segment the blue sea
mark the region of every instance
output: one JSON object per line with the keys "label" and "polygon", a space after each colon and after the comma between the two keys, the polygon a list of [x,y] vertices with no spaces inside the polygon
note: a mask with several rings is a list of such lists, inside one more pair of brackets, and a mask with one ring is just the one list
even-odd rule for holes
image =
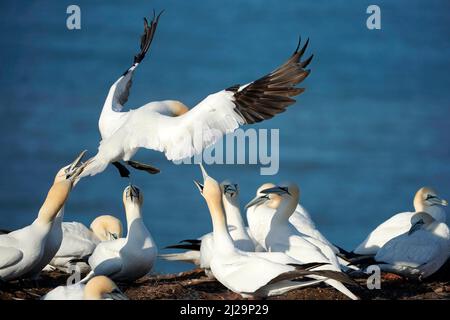
{"label": "blue sea", "polygon": [[[27,225],[35,218],[56,172],[85,148],[91,156],[96,152],[99,139],[97,121],[109,87],[128,67],[138,49],[143,17],[165,8],[150,52],[135,74],[128,107],[135,108],[152,100],[177,99],[192,107],[209,94],[238,83],[249,82],[272,70],[287,59],[296,47],[299,35],[310,38],[308,53],[314,53],[310,76],[301,84],[307,89],[286,112],[254,127],[280,130],[280,170],[276,176],[260,176],[260,165],[211,165],[208,172],[218,180],[229,178],[240,184],[242,206],[254,197],[256,187],[265,182],[296,181],[301,189],[301,203],[308,209],[320,230],[333,242],[348,249],[354,248],[372,228],[396,212],[412,210],[412,199],[416,190],[423,185],[433,186],[445,198],[450,198],[450,40],[450,2],[446,0],[418,1],[302,1],[298,0],[120,1],[41,1],[1,1],[0,6],[0,128],[1,154],[0,179],[0,228],[14,229]],[[140,171],[134,174],[132,182],[141,188],[145,196],[144,211],[145,221],[160,248],[186,238],[196,237],[212,230],[207,208],[192,180],[202,178],[197,165],[174,165],[157,152],[141,149],[135,159],[158,166],[162,172],[154,177]],[[121,193],[129,181],[120,177],[111,166],[102,174],[84,179],[75,188],[66,207],[66,220],[89,224],[98,214],[114,214],[125,222]],[[375,3],[381,8],[381,30],[370,30],[366,27],[367,7]],[[75,3],[81,8],[81,30],[68,30],[66,8]],[[155,272],[174,272],[188,269],[190,265],[158,262]]]}

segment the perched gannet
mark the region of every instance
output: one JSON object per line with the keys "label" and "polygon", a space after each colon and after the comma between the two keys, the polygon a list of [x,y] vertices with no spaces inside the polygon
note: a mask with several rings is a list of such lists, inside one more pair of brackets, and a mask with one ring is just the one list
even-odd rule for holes
{"label": "perched gannet", "polygon": [[211,216],[213,227],[213,255],[211,261],[211,270],[216,279],[229,289],[245,297],[252,296],[262,297],[281,294],[291,290],[320,282],[321,280],[313,280],[298,282],[290,280],[296,279],[323,276],[341,278],[346,278],[340,272],[326,271],[312,271],[308,269],[327,264],[313,262],[301,266],[298,261],[281,252],[245,252],[236,248],[229,232],[222,201],[220,186],[213,178],[209,176],[201,165],[204,184],[197,183],[202,195],[205,199]]}
{"label": "perched gannet", "polygon": [[83,284],[96,275],[104,275],[109,277],[114,280],[125,281],[133,281],[142,277],[150,272],[153,266],[157,256],[157,247],[144,223],[141,212],[141,207],[143,203],[143,193],[135,186],[131,185],[126,187],[123,193],[123,201],[125,209],[127,222],[127,237],[103,242],[99,243],[90,257],[88,261],[92,270],[82,281]]}
{"label": "perched gannet", "polygon": [[[94,175],[102,171],[112,162],[119,170],[122,176],[127,176],[129,172],[120,161],[124,161],[135,168],[146,170],[151,173],[156,173],[159,169],[130,160],[140,147],[164,152],[168,160],[181,160],[199,153],[205,148],[213,144],[225,134],[232,132],[240,126],[246,124],[251,124],[265,120],[285,111],[287,107],[296,101],[292,98],[302,93],[305,89],[295,87],[309,75],[310,71],[304,68],[312,61],[312,56],[303,61],[299,61],[307,48],[308,40],[300,51],[300,41],[294,53],[284,64],[265,76],[245,85],[236,85],[210,95],[190,110],[181,102],[169,100],[149,103],[139,108],[125,112],[121,111],[128,99],[133,72],[145,57],[153,38],[159,19],[160,14],[149,23],[144,22],[144,33],[141,39],[141,51],[135,56],[133,65],[110,87],[99,121],[99,127],[102,137],[97,154],[88,161],[88,165],[82,176]],[[179,116],[168,116],[160,110],[170,110]]]}
{"label": "perched gannet", "polygon": [[78,283],[73,285],[65,286],[60,286],[52,290],[40,299],[43,300],[128,300],[128,299],[112,280],[105,276],[97,276],[89,280],[87,284]]}
{"label": "perched gannet", "polygon": [[[62,226],[62,222],[64,218],[64,205],[63,205],[56,216],[52,223],[50,232],[47,237],[45,241],[44,251],[42,256],[39,262],[35,264],[33,268],[27,272],[24,276],[28,278],[36,277],[52,259],[55,255],[59,249],[61,245],[63,236]],[[82,170],[84,166],[82,163],[83,156],[85,155],[86,151],[82,151],[75,159],[73,162],[59,170],[54,179],[53,185],[55,184],[68,179],[78,170]]]}
{"label": "perched gannet", "polygon": [[448,202],[440,198],[434,190],[428,187],[422,187],[416,192],[413,203],[415,212],[404,212],[396,214],[375,228],[367,237],[353,252],[360,255],[375,255],[379,249],[390,240],[395,237],[405,233],[411,228],[411,217],[417,212],[425,212],[429,214],[438,222],[446,223],[446,214],[442,206],[447,206]]}
{"label": "perched gannet", "polygon": [[[239,189],[238,184],[226,179],[219,185],[222,193],[222,200],[227,220],[227,224],[230,235],[233,240],[235,247],[243,251],[252,252],[256,250],[253,242],[248,233],[240,212]],[[174,261],[181,261],[194,263],[204,269],[209,276],[213,275],[209,272],[210,262],[213,252],[213,233],[211,232],[198,239],[188,240],[184,240],[185,243],[177,245],[169,246],[166,248],[193,249],[181,253],[160,255],[163,259]],[[196,183],[200,191],[204,186]]]}
{"label": "perched gannet", "polygon": [[[249,202],[246,206],[247,210],[247,218],[250,228],[250,233],[259,249],[258,251],[266,251],[259,243],[263,243],[268,231],[268,227],[270,227],[270,222],[281,200],[281,198],[274,195],[269,200],[269,195],[261,192],[264,190],[275,187],[277,186],[272,183],[265,183],[256,190],[256,197]],[[307,210],[298,203],[295,210],[288,220],[299,232],[319,241],[328,246],[337,254],[339,250],[334,245],[330,243],[322,233],[317,229],[315,224]],[[264,203],[265,205],[259,205]]]}
{"label": "perched gannet", "polygon": [[101,215],[92,222],[89,229],[81,223],[77,222],[63,222],[62,226],[63,234],[63,239],[59,250],[49,264],[50,266],[62,271],[71,273],[75,270],[73,266],[77,266],[79,272],[86,273],[90,271],[90,266],[86,263],[89,257],[100,242],[122,238],[122,224],[120,220],[110,215]]}
{"label": "perched gannet", "polygon": [[[266,251],[275,252],[282,252],[295,259],[300,263],[304,264],[314,262],[328,263],[313,270],[329,270],[340,273],[341,269],[338,260],[332,248],[328,245],[318,240],[300,232],[289,222],[289,219],[297,207],[300,193],[298,186],[293,183],[285,183],[278,186],[268,188],[260,191],[260,193],[268,195],[264,203],[261,201],[252,201],[247,207],[259,205],[255,210],[254,215],[260,214],[264,217],[270,217],[268,221],[265,219],[257,225],[257,231],[253,232],[251,218],[248,223],[253,236],[260,241],[259,243]],[[343,283],[332,279],[323,281],[352,299],[358,299],[352,292],[345,287]],[[349,279],[348,283],[356,284]],[[265,222],[266,226],[262,226]]]}
{"label": "perched gannet", "polygon": [[73,181],[80,172],[80,170],[76,170],[68,179],[54,184],[49,191],[46,199],[39,212],[38,216],[31,225],[4,235],[0,235],[0,280],[4,281],[8,281],[22,278],[27,273],[40,263],[45,251],[47,237],[51,231],[52,223],[60,210],[66,201],[72,188]]}
{"label": "perched gannet", "polygon": [[437,221],[432,215],[424,212],[418,212],[413,215],[411,219],[411,227],[409,231],[390,240],[380,248],[375,256],[375,261],[377,261],[382,270],[390,272],[397,273],[410,277],[417,277],[421,279],[428,277],[440,269],[450,256],[450,232],[448,227],[445,223]]}

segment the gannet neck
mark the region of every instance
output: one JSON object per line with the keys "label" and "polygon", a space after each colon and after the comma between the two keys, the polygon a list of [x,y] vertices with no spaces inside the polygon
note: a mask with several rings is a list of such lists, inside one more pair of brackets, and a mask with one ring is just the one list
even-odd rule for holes
{"label": "gannet neck", "polygon": [[230,199],[225,195],[222,196],[223,205],[226,215],[226,217],[227,225],[235,227],[239,230],[244,230],[245,226],[242,217],[239,206],[239,201],[236,195],[233,200]]}
{"label": "gannet neck", "polygon": [[38,218],[36,219],[39,223],[46,224],[52,222],[61,210],[64,204],[68,197],[72,187],[72,183],[68,180],[64,180],[55,184],[51,187],[45,200],[39,211]]}
{"label": "gannet neck", "polygon": [[142,217],[140,204],[139,204],[135,202],[127,202],[125,205],[126,216],[127,224],[127,228],[128,234],[129,236],[131,225],[135,222],[142,222]]}
{"label": "gannet neck", "polygon": [[227,222],[222,203],[220,197],[217,199],[208,199],[206,200],[211,216],[213,227],[213,232],[214,244],[215,248],[219,248],[223,253],[223,251],[234,250],[234,246],[233,241],[228,231]]}

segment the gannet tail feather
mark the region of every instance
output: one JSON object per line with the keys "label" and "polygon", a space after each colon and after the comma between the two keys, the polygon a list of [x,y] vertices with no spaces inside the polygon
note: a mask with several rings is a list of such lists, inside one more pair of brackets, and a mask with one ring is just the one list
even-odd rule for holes
{"label": "gannet tail feather", "polygon": [[168,254],[161,254],[158,256],[162,259],[170,261],[177,261],[191,263],[197,265],[201,264],[200,263],[200,252],[191,250],[184,252],[180,253]]}

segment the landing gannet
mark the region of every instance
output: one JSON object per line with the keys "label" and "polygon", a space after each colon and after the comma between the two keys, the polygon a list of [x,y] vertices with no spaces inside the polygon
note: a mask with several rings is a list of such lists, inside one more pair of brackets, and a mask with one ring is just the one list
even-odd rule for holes
{"label": "landing gannet", "polygon": [[[60,248],[63,237],[62,224],[64,217],[64,203],[52,223],[50,232],[45,241],[44,252],[39,262],[34,265],[32,269],[27,272],[23,277],[29,278],[33,278],[37,276],[52,259]],[[60,169],[56,175],[53,184],[55,184],[68,179],[78,170],[83,170],[84,164],[82,164],[82,160],[86,152],[87,151],[82,151],[75,159],[72,163]]]}
{"label": "landing gannet", "polygon": [[[141,38],[141,51],[135,56],[133,65],[110,87],[99,121],[99,127],[102,137],[97,154],[89,160],[82,176],[93,175],[102,172],[110,162],[117,167],[122,176],[128,176],[128,171],[120,161],[122,160],[133,167],[153,173],[160,172],[156,168],[130,160],[141,147],[163,152],[169,160],[183,160],[201,152],[205,148],[214,144],[219,138],[245,124],[251,124],[265,120],[285,111],[288,106],[295,103],[293,97],[302,93],[305,89],[295,87],[309,75],[310,71],[304,68],[312,61],[312,56],[303,61],[299,61],[305,51],[309,41],[299,50],[300,42],[292,56],[282,65],[270,73],[259,79],[245,85],[236,85],[210,95],[190,110],[182,102],[170,100],[153,102],[127,112],[121,112],[128,99],[133,72],[143,60],[153,39],[158,23],[160,14],[150,22],[150,26],[144,18],[144,33]],[[169,109],[180,116],[173,117],[162,111]]]}
{"label": "landing gannet", "polygon": [[128,299],[112,280],[105,276],[97,276],[89,280],[87,284],[78,283],[73,285],[65,286],[60,286],[52,290],[40,299],[43,300],[128,300]]}
{"label": "landing gannet", "polygon": [[[265,226],[258,225],[259,229],[254,233],[252,227],[251,220],[249,220],[249,225],[253,236],[258,233],[260,244],[266,251],[275,252],[282,252],[295,259],[300,263],[304,264],[314,262],[328,263],[312,270],[329,270],[339,273],[341,270],[338,260],[332,248],[328,245],[318,240],[300,232],[289,222],[289,218],[293,213],[298,205],[300,191],[297,185],[293,183],[286,183],[263,190],[259,192],[267,195],[266,204],[261,201],[252,201],[247,207],[261,204],[255,210],[255,214],[271,217],[268,221],[264,220],[266,224]],[[345,287],[343,283],[332,279],[324,280],[324,282],[335,288],[347,296],[352,299],[358,299],[352,292]],[[355,285],[356,283],[348,277],[343,276],[344,282]]]}
{"label": "landing gannet", "polygon": [[[252,252],[256,250],[254,244],[248,233],[240,212],[239,189],[237,184],[229,180],[225,180],[220,185],[222,195],[222,199],[227,221],[228,230],[236,248],[243,251]],[[194,263],[204,269],[207,274],[211,277],[210,268],[210,262],[213,252],[213,233],[211,232],[198,239],[183,240],[184,244],[169,246],[166,248],[193,249],[182,253],[159,255],[164,259],[174,261],[181,261]],[[201,192],[203,184],[196,184]]]}
{"label": "landing gannet", "polygon": [[61,245],[58,251],[49,264],[50,266],[62,271],[72,273],[74,266],[78,267],[78,271],[82,273],[86,273],[90,271],[90,267],[87,263],[87,259],[92,253],[98,244],[103,241],[107,241],[122,238],[122,224],[120,220],[110,215],[101,215],[92,222],[89,229],[81,223],[77,222],[63,222],[62,227],[63,233],[63,237]]}
{"label": "landing gannet", "polygon": [[441,268],[450,256],[450,232],[448,227],[445,223],[435,220],[432,215],[424,212],[414,213],[411,219],[411,227],[409,231],[390,240],[379,249],[375,258],[382,270],[390,272],[397,273],[410,277],[416,277],[422,279],[430,276]]}
{"label": "landing gannet", "polygon": [[396,214],[375,228],[367,237],[353,252],[360,255],[375,255],[379,249],[390,240],[395,237],[405,233],[411,228],[411,217],[417,212],[425,212],[429,214],[438,222],[446,223],[446,213],[442,206],[447,206],[448,202],[440,198],[434,190],[428,187],[422,187],[416,192],[413,203],[415,212],[404,212]]}
{"label": "landing gannet", "polygon": [[22,278],[26,274],[33,269],[36,264],[39,264],[45,252],[46,240],[51,231],[52,223],[60,210],[66,201],[72,188],[73,181],[80,172],[80,170],[76,170],[68,179],[54,184],[49,191],[46,199],[39,212],[38,216],[31,225],[4,235],[0,235],[0,280],[5,281],[9,281]]}
{"label": "landing gannet", "polygon": [[131,185],[126,187],[123,193],[123,201],[125,209],[127,222],[127,237],[103,242],[99,243],[90,257],[88,261],[92,270],[81,282],[85,283],[94,276],[99,275],[104,275],[109,277],[114,280],[127,281],[133,281],[142,277],[150,272],[153,266],[157,256],[157,247],[144,223],[141,212],[141,208],[143,203],[143,193],[135,186]]}
{"label": "landing gannet", "polygon": [[309,278],[314,276],[343,277],[341,273],[326,271],[311,271],[310,269],[325,264],[315,262],[304,265],[300,265],[298,261],[280,252],[245,252],[236,248],[229,233],[225,214],[223,208],[220,186],[213,178],[209,177],[201,165],[204,182],[201,193],[205,199],[209,209],[213,225],[214,251],[211,261],[211,270],[216,279],[229,289],[246,297],[253,296],[262,297],[282,294],[288,291],[320,282],[322,280],[312,280],[300,282],[290,281],[294,279]]}

